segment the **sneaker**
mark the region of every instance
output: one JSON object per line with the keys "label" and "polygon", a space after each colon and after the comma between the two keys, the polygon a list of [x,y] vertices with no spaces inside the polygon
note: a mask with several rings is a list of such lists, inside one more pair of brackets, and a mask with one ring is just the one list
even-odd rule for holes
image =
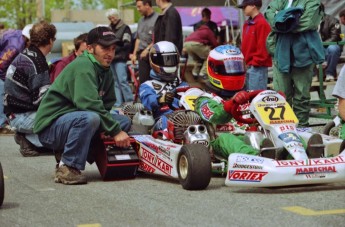
{"label": "sneaker", "polygon": [[196,80],[198,79],[198,73],[192,72],[192,75],[195,81]]}
{"label": "sneaker", "polygon": [[20,150],[19,150],[21,154],[25,157],[30,157],[39,156],[40,154],[37,150],[36,152],[34,145],[33,145],[25,138],[25,134],[16,132],[14,136],[14,139],[17,144],[20,145]]}
{"label": "sneaker", "polygon": [[208,76],[205,74],[206,75],[202,74],[201,74],[197,77],[199,77],[201,83],[206,83],[208,80]]}
{"label": "sneaker", "polygon": [[311,136],[308,141],[307,146],[306,152],[308,156],[310,159],[315,158],[319,158],[324,157],[324,149],[325,145],[323,144],[323,140],[321,135],[317,133]]}
{"label": "sneaker", "polygon": [[0,128],[0,134],[12,135],[16,133],[15,132],[11,126],[10,126],[6,124],[5,126],[4,124],[4,126]]}
{"label": "sneaker", "polygon": [[325,81],[327,82],[331,82],[335,81],[335,77],[332,75],[326,75],[326,77]]}
{"label": "sneaker", "polygon": [[273,142],[268,138],[264,138],[261,142],[260,149],[260,153],[259,155],[266,158],[275,159],[276,157],[276,148],[274,146]]}
{"label": "sneaker", "polygon": [[67,166],[68,165],[62,165],[57,168],[55,172],[55,180],[54,178],[55,183],[60,183],[68,185],[84,184],[88,183],[87,182],[86,176],[82,175],[81,171],[75,168]]}

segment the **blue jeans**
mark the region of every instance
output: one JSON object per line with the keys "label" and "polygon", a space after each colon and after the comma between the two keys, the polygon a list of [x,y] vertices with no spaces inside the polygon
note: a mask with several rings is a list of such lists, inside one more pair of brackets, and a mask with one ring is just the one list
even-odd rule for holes
{"label": "blue jeans", "polygon": [[16,132],[24,133],[27,140],[28,140],[37,147],[43,147],[38,138],[38,135],[33,133],[34,122],[36,114],[36,111],[29,111],[31,112],[20,113],[16,113],[14,114],[15,118],[9,121],[10,126],[14,128],[15,128]]}
{"label": "blue jeans", "polygon": [[[38,134],[39,135],[39,139],[44,146],[53,150],[54,152],[58,150],[63,150],[62,158],[62,162],[67,165],[84,171],[91,141],[93,137],[98,130],[100,125],[100,118],[98,114],[90,111],[75,111],[62,115],[49,126]],[[115,120],[119,122],[123,131],[130,130],[131,122],[127,116],[121,115],[112,115]]]}
{"label": "blue jeans", "polygon": [[246,75],[245,90],[258,90],[267,89],[268,77],[268,67],[262,67],[250,66],[247,68]]}
{"label": "blue jeans", "polygon": [[0,128],[2,128],[5,124],[6,120],[6,116],[3,111],[4,111],[4,107],[3,103],[4,97],[4,82],[1,78],[0,81]]}
{"label": "blue jeans", "polygon": [[134,100],[133,94],[128,82],[127,77],[128,79],[127,70],[127,66],[125,62],[112,62],[110,66],[114,76],[115,87],[114,85],[116,100],[114,106],[118,107],[125,102],[133,102]]}
{"label": "blue jeans", "polygon": [[329,45],[325,50],[327,63],[327,67],[325,71],[326,73],[326,75],[331,75],[335,77],[336,77],[337,73],[336,70],[339,59],[341,55],[341,49],[339,45]]}

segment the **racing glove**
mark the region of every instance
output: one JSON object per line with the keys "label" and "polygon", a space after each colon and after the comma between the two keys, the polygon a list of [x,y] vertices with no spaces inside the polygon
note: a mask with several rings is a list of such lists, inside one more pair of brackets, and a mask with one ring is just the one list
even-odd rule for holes
{"label": "racing glove", "polygon": [[168,104],[168,105],[173,103],[175,94],[172,92],[168,92],[164,93],[159,99],[158,102],[161,104]]}
{"label": "racing glove", "polygon": [[241,92],[237,92],[231,99],[224,102],[224,109],[227,113],[231,114],[232,107],[234,103],[243,104],[249,101],[250,97],[248,93],[249,92],[243,91],[239,91]]}

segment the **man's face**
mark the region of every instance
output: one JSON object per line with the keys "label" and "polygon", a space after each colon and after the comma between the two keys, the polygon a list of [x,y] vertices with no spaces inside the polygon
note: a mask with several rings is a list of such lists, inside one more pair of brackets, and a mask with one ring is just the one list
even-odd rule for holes
{"label": "man's face", "polygon": [[89,53],[93,54],[96,60],[104,67],[110,67],[110,65],[115,55],[115,44],[112,45],[107,47],[102,46],[98,44],[93,44],[95,45],[88,45],[87,48]]}
{"label": "man's face", "polygon": [[344,26],[345,24],[345,15],[344,17],[340,17],[340,21]]}
{"label": "man's face", "polygon": [[87,49],[87,45],[86,42],[82,42],[79,47],[79,49],[75,51],[76,56],[78,56],[82,54],[85,49]]}
{"label": "man's face", "polygon": [[108,19],[109,20],[111,24],[116,24],[118,22],[119,18],[115,16],[109,16]]}
{"label": "man's face", "polygon": [[244,7],[243,8],[243,12],[245,16],[251,16],[255,7],[254,5],[248,5]]}
{"label": "man's face", "polygon": [[137,1],[136,4],[137,9],[139,13],[143,16],[146,16],[147,12],[147,8],[146,5],[144,5],[142,1]]}

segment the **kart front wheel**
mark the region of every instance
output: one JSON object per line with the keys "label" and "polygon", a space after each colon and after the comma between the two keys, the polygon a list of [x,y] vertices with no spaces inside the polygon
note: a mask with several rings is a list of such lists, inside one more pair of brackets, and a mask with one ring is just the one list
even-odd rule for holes
{"label": "kart front wheel", "polygon": [[4,177],[2,167],[0,162],[0,207],[3,203],[4,197]]}
{"label": "kart front wheel", "polygon": [[211,177],[211,161],[209,152],[207,147],[203,145],[199,144],[187,144],[182,147],[180,153],[178,157],[178,168],[177,168],[179,180],[183,188],[187,190],[201,190],[206,188],[209,184]]}

